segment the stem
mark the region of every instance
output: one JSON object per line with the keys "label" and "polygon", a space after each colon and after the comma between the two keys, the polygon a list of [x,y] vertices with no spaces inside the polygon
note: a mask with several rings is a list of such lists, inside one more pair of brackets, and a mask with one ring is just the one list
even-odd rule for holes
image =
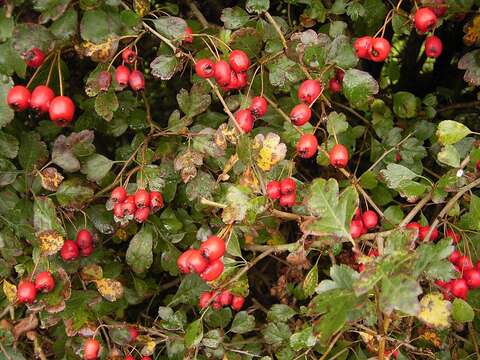
{"label": "stem", "polygon": [[187,2],[190,9],[194,15],[202,25],[204,29],[205,28],[208,28],[209,26],[208,22],[202,13],[199,9],[194,0],[187,1]]}
{"label": "stem", "polygon": [[[171,41],[159,33],[143,21],[142,24],[144,28],[145,28],[164,42],[175,52],[177,51],[177,48],[173,45]],[[128,9],[128,6],[127,7]]]}
{"label": "stem", "polygon": [[59,80],[60,96],[63,96],[63,81],[61,68],[60,59],[60,52],[58,52],[57,55],[57,64]]}
{"label": "stem", "polygon": [[36,69],[34,73],[31,77],[26,86],[27,88],[30,87],[31,84],[42,68],[47,61],[53,54],[54,53],[50,53],[44,60],[40,66]]}
{"label": "stem", "polygon": [[202,197],[200,200],[200,203],[203,205],[219,208],[223,208],[222,209],[227,207],[227,205],[220,203],[212,201]]}
{"label": "stem", "polygon": [[274,19],[270,14],[269,12],[265,12],[265,15],[270,24],[272,25],[279,36],[280,38],[284,49],[287,50],[288,48],[288,46],[285,38],[280,28]]}

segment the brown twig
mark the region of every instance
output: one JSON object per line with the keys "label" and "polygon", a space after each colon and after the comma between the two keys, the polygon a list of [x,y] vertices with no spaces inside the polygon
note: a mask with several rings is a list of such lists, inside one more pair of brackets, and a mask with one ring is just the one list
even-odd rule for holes
{"label": "brown twig", "polygon": [[209,23],[208,22],[202,13],[199,9],[195,1],[193,0],[188,0],[187,3],[194,16],[195,16],[202,25],[204,29],[209,27]]}

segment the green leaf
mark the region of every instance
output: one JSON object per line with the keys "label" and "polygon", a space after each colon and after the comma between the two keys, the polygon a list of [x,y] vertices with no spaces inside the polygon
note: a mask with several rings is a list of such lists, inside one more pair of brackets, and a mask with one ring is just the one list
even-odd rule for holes
{"label": "green leaf", "polygon": [[240,7],[237,6],[233,8],[224,8],[221,16],[221,20],[224,24],[225,28],[233,30],[243,27],[250,19],[249,15]]}
{"label": "green leaf", "polygon": [[[14,118],[14,112],[7,104],[7,97],[8,91],[12,88],[13,84],[12,79],[3,75],[0,75],[0,129],[11,122],[10,121]],[[0,61],[0,71],[1,69],[1,59]]]}
{"label": "green leaf", "polygon": [[182,303],[193,305],[197,305],[201,293],[210,289],[208,285],[196,274],[191,274],[184,277],[178,289],[171,302],[170,301],[170,306]]}
{"label": "green leaf", "polygon": [[417,99],[414,94],[407,92],[401,91],[393,94],[393,110],[396,115],[401,118],[414,118],[417,114],[418,103]]}
{"label": "green leaf", "polygon": [[94,139],[94,132],[91,130],[84,130],[77,133],[71,133],[67,138],[65,135],[61,135],[55,140],[52,151],[52,162],[68,172],[74,172],[79,171],[81,167],[80,162],[76,157],[80,155],[84,156],[90,154],[90,151],[96,149],[92,143]]}
{"label": "green leaf", "polygon": [[112,121],[114,113],[119,108],[119,104],[117,96],[113,90],[110,90],[106,92],[101,92],[97,95],[95,99],[95,103],[94,107],[97,114],[101,117],[107,121]]}
{"label": "green leaf", "polygon": [[151,72],[153,76],[162,80],[170,80],[175,73],[179,70],[179,62],[175,56],[167,55],[160,55],[154,59],[150,64]]}
{"label": "green leaf", "polygon": [[357,69],[350,69],[345,72],[345,76],[343,80],[343,93],[353,107],[358,108],[364,108],[372,96],[378,93],[379,88],[378,84],[374,78],[367,72],[362,71]]}
{"label": "green leaf", "polygon": [[101,204],[90,206],[86,211],[89,218],[95,227],[100,233],[108,235],[113,234],[115,228],[113,219],[112,212],[108,211],[103,204]]}
{"label": "green leaf", "polygon": [[345,265],[341,264],[342,265],[333,265],[330,269],[330,276],[337,286],[338,288],[342,289],[346,289],[353,290],[353,285],[357,279],[358,279],[359,275],[356,271],[349,267]]}
{"label": "green leaf", "polygon": [[15,27],[12,36],[12,41],[13,47],[19,56],[35,47],[41,49],[45,51],[52,48],[54,38],[50,31],[45,28],[44,26],[33,23],[18,23]]}
{"label": "green leaf", "polygon": [[106,41],[110,38],[120,34],[122,24],[118,14],[114,12],[108,12],[101,10],[89,10],[84,12],[83,16],[80,23],[80,33],[83,40],[89,41],[95,43],[102,43]]}
{"label": "green leaf", "polygon": [[0,186],[5,186],[10,184],[14,182],[17,176],[20,172],[16,169],[15,165],[10,161],[5,159],[0,159]]}
{"label": "green leaf", "polygon": [[455,321],[462,322],[470,322],[474,320],[475,315],[474,311],[470,305],[466,302],[459,298],[457,298],[453,301],[452,306],[452,317]]}
{"label": "green leaf", "polygon": [[199,345],[202,340],[203,336],[203,326],[202,319],[198,319],[188,325],[185,332],[184,341],[186,348],[195,347]]}
{"label": "green leaf", "polygon": [[113,161],[100,154],[94,154],[86,158],[81,167],[81,172],[86,175],[88,180],[97,182],[104,178],[109,172],[113,165]]}
{"label": "green leaf", "polygon": [[247,0],[245,7],[248,12],[251,13],[261,14],[262,13],[268,11],[268,10],[270,6],[270,1],[268,0]]}
{"label": "green leaf", "polygon": [[7,17],[6,14],[6,8],[2,8],[1,10],[0,8],[0,42],[4,42],[12,36],[14,25],[13,17]]}
{"label": "green leaf", "polygon": [[[359,60],[349,38],[344,35],[339,35],[332,41],[327,57],[327,63],[334,63],[338,66],[344,69],[348,69],[356,66]],[[365,90],[372,92],[366,95],[369,96],[378,93],[378,86],[375,80],[370,77],[367,84],[367,79],[365,78],[355,85],[349,79],[349,87],[350,91],[354,91],[351,87],[358,86],[365,87]],[[345,78],[343,84],[345,92]],[[360,70],[358,73],[364,75]]]}
{"label": "green leaf", "polygon": [[37,197],[34,202],[33,213],[33,223],[36,233],[49,230],[54,230],[63,235],[65,235],[65,232],[58,217],[57,217],[54,204],[52,199],[45,197]]}
{"label": "green leaf", "polygon": [[246,311],[242,311],[238,313],[237,314],[233,320],[230,330],[230,331],[234,333],[241,334],[247,333],[251,331],[255,328],[255,319],[253,315],[249,315]]}
{"label": "green leaf", "polygon": [[23,169],[28,170],[32,170],[35,168],[41,168],[48,160],[49,155],[46,144],[40,139],[40,134],[33,132],[26,133],[22,133],[19,150],[18,157],[19,162]]}
{"label": "green leaf", "polygon": [[308,297],[314,294],[318,283],[318,271],[317,264],[315,264],[310,270],[305,278],[303,282],[303,290],[306,296]]}
{"label": "green leaf", "polygon": [[329,113],[327,120],[327,130],[330,135],[334,135],[335,134],[337,135],[347,130],[349,126],[347,120],[346,122],[346,118],[345,114],[333,111],[333,112]]}
{"label": "green leaf", "polygon": [[81,208],[82,205],[93,198],[94,192],[92,188],[87,186],[80,178],[71,178],[62,182],[55,195],[60,205],[72,208]]}
{"label": "green leaf", "polygon": [[418,176],[418,175],[406,167],[398,164],[390,163],[386,169],[380,171],[380,173],[384,179],[388,187],[392,189],[395,189],[399,187],[403,181],[412,180]]}
{"label": "green leaf", "polygon": [[454,269],[452,264],[447,259],[454,250],[450,238],[439,240],[436,244],[428,243],[422,243],[416,250],[417,259],[416,260],[413,267],[413,274],[417,277],[424,273],[432,280],[438,280],[447,281],[454,277]]}
{"label": "green leaf", "polygon": [[480,217],[480,197],[476,196],[477,195],[472,194],[469,208],[469,212],[463,215],[459,225],[470,230],[480,230],[480,223],[478,220]]}
{"label": "green leaf", "polygon": [[418,315],[420,308],[418,297],[422,292],[422,289],[416,280],[403,274],[392,277],[384,277],[382,282],[380,300],[380,304],[384,313],[390,315],[394,310],[398,310],[410,315],[414,316]]}
{"label": "green leaf", "polygon": [[153,242],[153,232],[152,228],[148,225],[144,224],[141,229],[131,240],[128,248],[126,254],[126,262],[132,269],[136,274],[140,274],[144,272],[149,269],[153,262],[153,254],[152,250]]}
{"label": "green leaf", "polygon": [[283,304],[275,304],[273,305],[272,305],[267,314],[267,318],[269,321],[280,322],[286,322],[296,314],[296,311],[287,305]]}
{"label": "green leaf", "polygon": [[66,42],[71,40],[77,31],[78,23],[78,14],[73,8],[68,10],[59,18],[53,22],[49,29],[54,36],[58,39]]}
{"label": "green leaf", "polygon": [[316,343],[316,338],[313,333],[313,328],[310,326],[306,327],[306,328],[299,332],[294,333],[290,338],[290,346],[291,346],[293,350],[298,351],[308,348],[313,347]]}
{"label": "green leaf", "polygon": [[216,349],[223,343],[223,339],[222,332],[218,329],[215,329],[208,331],[204,336],[202,340],[202,344],[207,347],[209,348]]}
{"label": "green leaf", "polygon": [[11,159],[15,158],[17,156],[19,148],[19,142],[16,137],[7,133],[0,131],[0,157],[3,157]]}
{"label": "green leaf", "polygon": [[377,177],[376,179],[376,174],[372,171],[368,171],[364,173],[363,173],[359,180],[360,185],[365,189],[370,190],[374,189],[378,184]]}
{"label": "green leaf", "polygon": [[455,168],[460,166],[460,155],[455,146],[451,145],[445,145],[442,149],[437,155],[438,161],[444,164]]}
{"label": "green leaf", "polygon": [[444,120],[439,123],[436,133],[439,142],[443,145],[452,145],[458,142],[471,133],[470,129],[463,124],[455,121],[448,120]]}
{"label": "green leaf", "polygon": [[152,21],[157,31],[162,35],[166,37],[171,40],[184,38],[183,37],[185,33],[185,30],[188,26],[185,20],[181,18],[172,16],[162,16],[150,21]]}
{"label": "green leaf", "polygon": [[290,329],[288,325],[284,323],[279,323],[271,322],[262,330],[262,334],[266,343],[272,345],[276,345],[281,343],[289,339],[292,335]]}
{"label": "green leaf", "polygon": [[270,62],[266,65],[269,70],[269,80],[272,86],[277,87],[287,87],[303,78],[303,74],[300,68],[297,63],[291,60],[284,55],[283,55]]}
{"label": "green leaf", "polygon": [[185,89],[181,89],[177,96],[177,101],[181,110],[190,118],[200,114],[207,110],[211,103],[211,98],[210,94],[206,93],[202,87],[198,86],[193,86],[190,93]]}
{"label": "green leaf", "polygon": [[71,0],[34,0],[34,9],[39,12],[41,12],[39,19],[39,23],[44,24],[51,20],[55,20],[59,18],[65,11],[70,4]]}

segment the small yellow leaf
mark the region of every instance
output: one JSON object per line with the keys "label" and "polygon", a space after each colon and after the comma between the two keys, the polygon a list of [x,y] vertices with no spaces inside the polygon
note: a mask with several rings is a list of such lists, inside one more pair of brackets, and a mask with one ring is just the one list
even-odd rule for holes
{"label": "small yellow leaf", "polygon": [[59,251],[62,247],[64,242],[64,238],[61,234],[54,230],[47,230],[41,232],[37,235],[39,242],[42,255],[47,256],[53,255]]}
{"label": "small yellow leaf", "polygon": [[80,270],[80,275],[83,280],[86,281],[101,280],[103,277],[103,269],[99,265],[93,264],[89,264],[85,266]]}
{"label": "small yellow leaf", "polygon": [[43,170],[40,174],[41,178],[42,187],[47,190],[51,191],[55,191],[58,189],[64,178],[58,171],[56,168],[52,167],[47,167],[47,168]]}
{"label": "small yellow leaf", "polygon": [[116,301],[122,297],[124,292],[123,287],[121,283],[117,281],[112,279],[105,278],[100,280],[96,280],[95,283],[99,292],[102,296],[104,298],[108,301],[112,302]]}
{"label": "small yellow leaf", "polygon": [[148,340],[143,348],[142,347],[141,354],[144,356],[148,356],[153,354],[156,346],[156,342],[152,340]]}
{"label": "small yellow leaf", "polygon": [[287,149],[285,144],[280,142],[280,138],[277,134],[273,133],[269,133],[265,136],[262,134],[257,135],[254,140],[253,149],[259,149],[257,158],[256,160],[257,164],[262,170],[267,171],[271,170],[272,167],[280,161],[284,159],[286,154]]}
{"label": "small yellow leaf", "polygon": [[480,43],[480,15],[477,15],[473,20],[466,25],[465,24],[464,30],[465,34],[463,38],[465,45],[470,46],[472,46]]}
{"label": "small yellow leaf", "polygon": [[98,62],[104,62],[112,58],[115,54],[118,48],[119,43],[118,39],[110,38],[105,42],[100,44],[96,44],[91,42],[86,41],[77,46],[76,47],[76,51],[83,56],[90,57],[93,61]]}
{"label": "small yellow leaf", "polygon": [[143,17],[149,13],[150,9],[150,4],[148,0],[134,0],[133,3],[134,9],[136,13],[142,17]]}
{"label": "small yellow leaf", "polygon": [[12,304],[15,303],[16,299],[16,295],[17,289],[15,285],[13,284],[12,284],[6,280],[4,280],[3,283],[3,291],[6,296],[8,301]]}
{"label": "small yellow leaf", "polygon": [[430,293],[423,297],[420,303],[420,312],[418,316],[419,319],[431,327],[438,328],[446,328],[450,326],[449,318],[451,313],[451,303],[443,299],[443,296],[439,293]]}

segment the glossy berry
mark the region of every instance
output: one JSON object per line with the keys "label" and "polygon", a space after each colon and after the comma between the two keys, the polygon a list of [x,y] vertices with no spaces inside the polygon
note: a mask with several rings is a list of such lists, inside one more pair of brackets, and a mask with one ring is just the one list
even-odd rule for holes
{"label": "glossy berry", "polygon": [[[419,239],[423,241],[430,230],[430,226],[427,225],[427,226],[420,227],[419,232]],[[438,238],[439,234],[438,229],[435,228],[432,232],[430,236],[429,241],[436,241]]]}
{"label": "glossy berry", "polygon": [[209,303],[213,296],[213,293],[207,291],[202,293],[199,299],[199,305],[200,309],[202,309],[206,308],[208,303]]}
{"label": "glossy berry", "polygon": [[475,289],[480,287],[480,271],[474,268],[472,269],[465,270],[465,271],[463,275],[463,279],[467,282],[468,287],[472,289]]}
{"label": "glossy berry", "polygon": [[83,354],[84,352],[83,359],[86,360],[93,360],[98,359],[100,350],[100,343],[95,339],[89,339],[84,343],[83,350]]}
{"label": "glossy berry", "polygon": [[461,241],[461,236],[457,233],[451,229],[447,229],[446,233],[445,234],[446,237],[450,237],[451,238],[453,243],[456,244]]}
{"label": "glossy berry", "polygon": [[354,214],[354,218],[357,220],[362,220],[362,214],[360,208],[357,207]]}
{"label": "glossy berry", "polygon": [[193,249],[188,249],[179,256],[177,260],[177,266],[180,272],[186,274],[191,272],[191,269],[189,265],[189,261],[190,255],[192,255],[197,250]]}
{"label": "glossy berry", "polygon": [[369,211],[364,212],[362,216],[362,220],[365,227],[365,228],[369,230],[376,227],[378,224],[378,216],[376,212],[372,210],[367,210]]}
{"label": "glossy berry", "polygon": [[116,68],[115,73],[115,79],[118,84],[122,87],[124,87],[128,85],[130,76],[130,72],[129,68],[123,65],[121,65]]}
{"label": "glossy berry", "polygon": [[132,49],[131,48],[127,48],[122,51],[122,60],[127,64],[132,64],[136,61],[137,57],[137,53]]}
{"label": "glossy berry", "polygon": [[390,42],[387,39],[383,38],[373,38],[372,41],[370,50],[369,55],[370,60],[374,61],[375,62],[381,62],[387,59],[388,56],[390,52],[391,48]]}
{"label": "glossy berry", "polygon": [[151,193],[150,191],[150,208],[152,212],[153,213],[157,211],[163,207],[163,197],[161,193],[156,191],[152,191]]}
{"label": "glossy berry", "polygon": [[430,35],[432,36],[428,36],[425,42],[425,53],[427,57],[432,58],[436,58],[440,56],[443,50],[443,44],[441,40],[441,39],[434,35]]}
{"label": "glossy berry", "polygon": [[233,294],[230,291],[226,290],[219,295],[218,299],[221,305],[224,306],[229,306],[231,303],[233,298]]}
{"label": "glossy berry", "polygon": [[334,93],[338,93],[341,92],[342,88],[342,86],[339,80],[335,78],[331,78],[329,82],[329,88],[330,92]]}
{"label": "glossy berry", "polygon": [[368,59],[370,55],[370,51],[372,44],[372,37],[368,36],[362,36],[364,37],[357,38],[354,43],[354,47],[357,55],[357,57],[364,59]]}
{"label": "glossy berry", "polygon": [[359,237],[365,233],[365,229],[362,221],[360,220],[352,220],[350,226],[350,234],[353,239],[355,239]]}
{"label": "glossy berry", "polygon": [[455,279],[450,282],[451,286],[451,290],[450,290],[453,296],[466,300],[468,295],[468,286],[467,282],[463,279]]}
{"label": "glossy berry", "polygon": [[209,59],[201,59],[196,62],[195,67],[195,71],[198,76],[202,78],[210,78],[214,76],[214,74],[215,64]]}
{"label": "glossy berry", "polygon": [[209,261],[213,261],[220,258],[224,255],[226,248],[225,243],[223,239],[217,236],[209,236],[208,239],[201,244],[199,249],[203,256],[209,260]]}
{"label": "glossy berry", "polygon": [[63,125],[72,121],[74,117],[75,109],[75,105],[71,98],[67,96],[58,96],[54,98],[50,101],[49,111],[49,115],[51,120],[59,125]]}
{"label": "glossy berry", "polygon": [[459,267],[460,271],[464,271],[469,270],[473,268],[473,264],[471,260],[468,256],[464,255],[459,257],[456,263],[457,266]]}
{"label": "glossy berry", "polygon": [[192,37],[193,32],[191,28],[190,27],[186,27],[184,33],[183,42],[186,43],[192,43],[193,41],[193,35]]}
{"label": "glossy berry", "polygon": [[289,178],[284,178],[280,183],[280,190],[281,194],[285,195],[290,194],[295,192],[296,188],[296,183],[293,178]]}
{"label": "glossy berry", "polygon": [[267,106],[267,102],[264,97],[260,96],[256,96],[251,100],[251,104],[249,108],[250,111],[255,118],[260,118],[264,116],[266,114],[268,105]]}
{"label": "glossy berry", "polygon": [[32,49],[26,52],[24,56],[27,66],[33,68],[38,68],[43,62],[45,58],[45,54],[41,49],[37,48],[32,48]]}
{"label": "glossy berry", "polygon": [[250,111],[246,109],[240,109],[242,110],[238,110],[235,114],[235,118],[238,125],[245,133],[249,133],[253,128],[254,119]]}
{"label": "glossy berry", "polygon": [[219,85],[223,87],[228,85],[230,83],[231,75],[231,70],[230,66],[226,61],[222,60],[220,60],[215,64],[214,69],[214,76],[216,81]]}
{"label": "glossy berry", "polygon": [[193,249],[188,258],[188,266],[190,269],[198,274],[202,273],[209,265],[209,262],[202,255],[201,251],[199,250]]}
{"label": "glossy berry", "polygon": [[138,222],[140,223],[144,223],[147,220],[150,213],[150,209],[149,207],[145,207],[143,208],[139,208],[135,211],[134,215],[134,219]]}
{"label": "glossy berry", "polygon": [[139,70],[135,70],[130,73],[130,75],[128,81],[130,88],[134,91],[140,91],[144,90],[145,86],[145,82],[143,73]]}
{"label": "glossy berry", "polygon": [[113,203],[121,203],[125,201],[127,197],[127,193],[125,188],[121,186],[117,186],[112,192],[110,198]]}
{"label": "glossy berry", "polygon": [[37,291],[33,282],[28,280],[24,280],[19,283],[19,284],[17,288],[17,294],[16,294],[18,302],[22,303],[26,303],[30,304],[34,302],[36,298]]}
{"label": "glossy berry", "polygon": [[130,327],[128,328],[130,335],[130,343],[135,342],[138,337],[138,332],[136,328],[134,327]]}
{"label": "glossy berry", "polygon": [[134,203],[132,202],[128,202],[128,197],[127,199],[122,205],[123,216],[133,216],[135,213],[137,209]]}
{"label": "glossy berry", "polygon": [[76,242],[79,248],[85,248],[92,247],[93,245],[93,237],[91,232],[87,229],[81,229],[77,234],[76,238]]}
{"label": "glossy berry", "polygon": [[456,264],[457,264],[462,256],[460,252],[456,250],[454,250],[451,254],[448,259],[451,263]]}
{"label": "glossy berry", "polygon": [[63,245],[60,251],[60,255],[63,260],[66,261],[72,261],[78,258],[79,254],[79,249],[77,244],[72,240],[65,240]]}
{"label": "glossy berry", "polygon": [[310,105],[311,104],[318,98],[321,93],[322,89],[322,86],[320,82],[316,80],[312,80],[308,79],[310,80],[305,80],[300,86],[298,90],[298,99],[301,101],[306,103]]}
{"label": "glossy berry", "polygon": [[347,166],[349,159],[349,152],[347,148],[343,145],[341,144],[335,144],[329,153],[329,157],[330,163],[331,165],[337,168],[343,168]]}
{"label": "glossy berry", "polygon": [[90,256],[93,252],[94,249],[92,245],[91,247],[80,248],[79,251],[79,252],[82,257],[86,257]]}
{"label": "glossy berry", "polygon": [[294,125],[299,126],[301,126],[307,123],[310,119],[312,115],[312,113],[311,108],[307,105],[302,103],[297,105],[291,110],[290,115],[290,119]]}
{"label": "glossy berry", "polygon": [[35,111],[42,113],[46,113],[49,109],[50,103],[55,96],[55,94],[53,90],[47,86],[43,85],[39,85],[32,91],[30,101],[30,107]]}
{"label": "glossy berry", "polygon": [[150,205],[150,196],[149,192],[144,189],[138,189],[135,194],[134,196],[135,200],[135,204],[137,208],[142,208],[151,206]]}
{"label": "glossy berry", "polygon": [[229,58],[229,62],[231,67],[235,72],[239,73],[247,71],[249,67],[250,63],[250,61],[247,55],[244,51],[240,50],[233,50],[230,54]]}
{"label": "glossy berry", "polygon": [[111,84],[112,77],[110,72],[108,71],[102,71],[98,74],[97,78],[97,82],[98,86],[101,91],[107,91],[109,88]]}
{"label": "glossy berry", "polygon": [[281,195],[281,196],[279,200],[279,204],[284,207],[291,207],[295,205],[296,198],[296,194],[297,193],[293,192],[289,194]]}
{"label": "glossy berry", "polygon": [[30,103],[31,95],[30,91],[24,86],[20,85],[16,85],[8,92],[7,97],[7,103],[13,110],[21,112],[25,110],[29,107]]}
{"label": "glossy berry", "polygon": [[300,157],[308,159],[314,156],[317,150],[318,144],[317,138],[312,134],[302,134],[296,145],[296,149]]}
{"label": "glossy berry", "polygon": [[43,271],[45,272],[40,272],[35,278],[35,283],[34,281],[35,289],[40,292],[47,293],[51,292],[55,287],[55,282],[51,272],[47,271]]}
{"label": "glossy berry", "polygon": [[273,180],[269,182],[266,187],[267,197],[273,200],[280,198],[281,193],[280,186],[280,182],[276,181],[277,180]]}
{"label": "glossy berry", "polygon": [[236,311],[240,311],[243,307],[245,301],[244,297],[234,295],[231,302],[231,308]]}
{"label": "glossy berry", "polygon": [[414,23],[417,30],[421,33],[425,33],[431,30],[436,26],[437,22],[437,17],[433,11],[429,8],[425,7],[426,8],[419,8],[416,12],[414,16]]}
{"label": "glossy berry", "polygon": [[208,282],[217,279],[222,273],[224,269],[224,265],[221,259],[217,259],[217,260],[210,262],[203,272],[200,273],[200,276],[203,280]]}

